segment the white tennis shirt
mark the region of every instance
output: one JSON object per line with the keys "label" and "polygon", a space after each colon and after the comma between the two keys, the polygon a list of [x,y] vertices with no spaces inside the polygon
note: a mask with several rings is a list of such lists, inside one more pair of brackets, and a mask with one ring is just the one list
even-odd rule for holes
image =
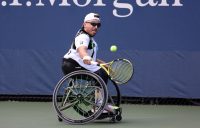
{"label": "white tennis shirt", "polygon": [[87,50],[88,54],[88,55],[92,57],[93,61],[96,61],[96,57],[98,48],[97,44],[94,39],[93,37],[88,37],[90,36],[84,33],[83,33],[79,35],[75,38],[75,44],[76,48],[75,50],[72,46],[69,50],[64,56],[64,58],[68,59],[69,58],[70,58],[76,61],[79,65],[92,72],[94,72],[100,69],[100,67],[96,65],[88,65],[83,63],[83,59],[82,59],[77,51],[77,50],[80,46],[84,46],[88,47],[91,40],[92,42],[90,43],[94,44],[91,46],[94,48]]}

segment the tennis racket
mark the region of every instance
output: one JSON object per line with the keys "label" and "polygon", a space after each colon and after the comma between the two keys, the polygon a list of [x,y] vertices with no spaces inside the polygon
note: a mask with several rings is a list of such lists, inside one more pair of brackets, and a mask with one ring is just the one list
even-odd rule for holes
{"label": "tennis racket", "polygon": [[125,59],[117,59],[112,61],[111,62],[102,64],[98,64],[97,62],[93,62],[92,60],[92,64],[95,64],[99,66],[106,71],[109,76],[110,76],[111,80],[115,81],[118,85],[123,84],[129,81],[131,78],[133,74],[134,70],[132,63],[129,60]]}

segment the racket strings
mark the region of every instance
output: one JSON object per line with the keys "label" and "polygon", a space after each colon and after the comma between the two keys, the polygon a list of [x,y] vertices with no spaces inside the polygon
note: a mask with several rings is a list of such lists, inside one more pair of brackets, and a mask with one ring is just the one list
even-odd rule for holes
{"label": "racket strings", "polygon": [[110,75],[111,77],[116,83],[121,84],[126,83],[131,77],[133,73],[133,68],[131,63],[125,60],[119,60],[115,61],[111,64],[110,69]]}

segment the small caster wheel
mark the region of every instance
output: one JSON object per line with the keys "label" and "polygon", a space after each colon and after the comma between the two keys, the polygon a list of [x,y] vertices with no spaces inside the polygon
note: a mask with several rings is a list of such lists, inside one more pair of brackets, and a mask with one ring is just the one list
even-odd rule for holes
{"label": "small caster wheel", "polygon": [[115,118],[117,121],[121,121],[122,120],[122,116],[120,115],[116,115]]}
{"label": "small caster wheel", "polygon": [[110,122],[115,123],[116,121],[115,117],[112,117],[110,120]]}
{"label": "small caster wheel", "polygon": [[58,121],[61,122],[63,121],[58,115]]}

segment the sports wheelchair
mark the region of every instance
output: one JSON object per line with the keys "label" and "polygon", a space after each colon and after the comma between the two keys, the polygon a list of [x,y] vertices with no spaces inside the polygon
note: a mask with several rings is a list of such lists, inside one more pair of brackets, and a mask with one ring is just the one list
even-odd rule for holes
{"label": "sports wheelchair", "polygon": [[[83,124],[91,122],[95,120],[101,120],[107,118],[109,118],[111,122],[118,122],[122,120],[122,110],[120,106],[121,101],[121,97],[119,88],[117,84],[113,81],[110,79],[107,86],[105,83],[102,79],[101,77],[94,73],[84,70],[78,70],[66,75],[59,81],[55,87],[53,94],[53,103],[56,113],[57,111],[58,120],[64,122],[68,124]],[[110,105],[115,106],[115,109],[109,110],[108,110],[107,106]],[[114,94],[110,92],[110,88],[110,87],[115,89],[112,89],[111,88],[112,92],[114,90]]]}

